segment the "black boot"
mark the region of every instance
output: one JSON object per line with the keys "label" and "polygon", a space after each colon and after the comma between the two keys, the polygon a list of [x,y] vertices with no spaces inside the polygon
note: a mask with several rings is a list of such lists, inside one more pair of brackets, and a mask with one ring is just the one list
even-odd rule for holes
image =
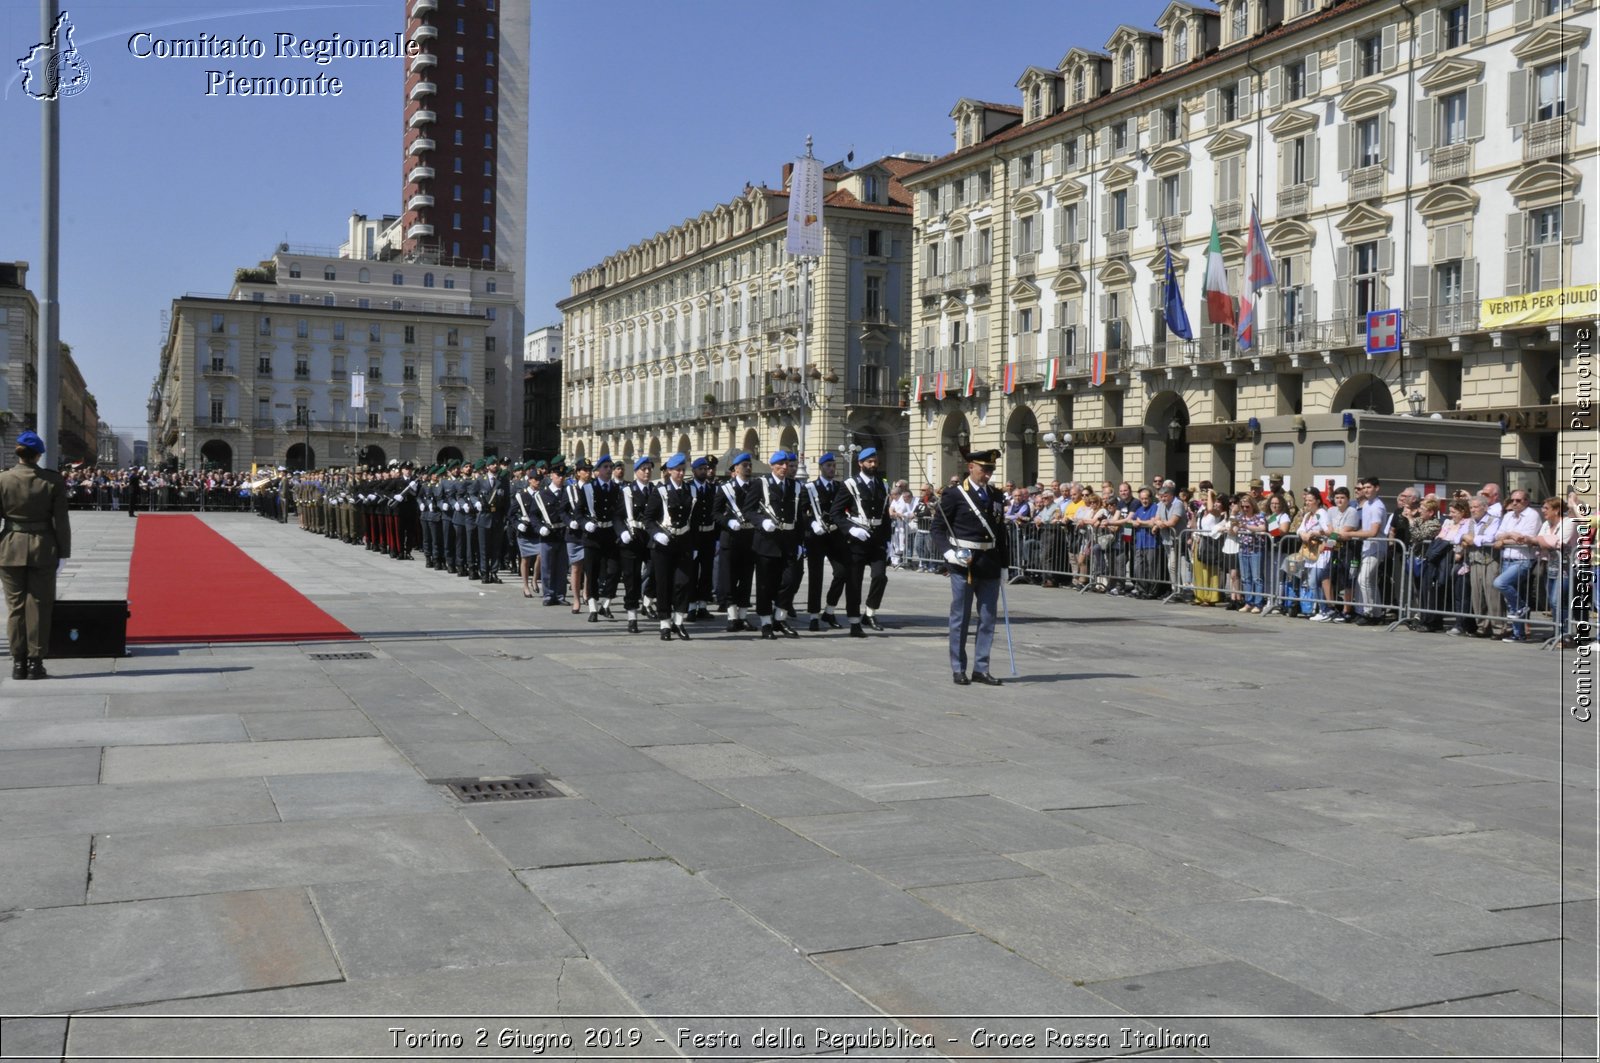
{"label": "black boot", "polygon": [[817,633],[821,631],[821,623],[819,619],[814,616],[809,623],[809,630],[812,632]]}
{"label": "black boot", "polygon": [[799,638],[799,633],[785,621],[775,621],[774,626],[775,630],[780,634],[786,637],[795,638]]}
{"label": "black boot", "polygon": [[823,623],[825,623],[831,628],[837,629],[842,626],[832,612],[824,612],[821,618]]}
{"label": "black boot", "polygon": [[640,633],[639,621],[635,619],[630,619],[627,623],[627,629],[630,634],[636,634]]}
{"label": "black boot", "polygon": [[12,678],[19,680],[25,680],[28,676],[28,662],[26,658],[14,658],[13,665]]}
{"label": "black boot", "polygon": [[683,626],[679,623],[673,622],[670,626],[670,632],[675,635],[681,640],[689,640],[690,636]]}
{"label": "black boot", "polygon": [[29,658],[27,664],[27,678],[31,680],[35,680],[47,678],[48,674],[44,667],[42,658]]}
{"label": "black boot", "polygon": [[879,623],[875,614],[868,614],[865,618],[865,624],[873,630],[880,632],[884,630],[880,623]]}
{"label": "black boot", "polygon": [[669,642],[673,641],[673,635],[670,628],[660,628],[660,640],[664,642]]}
{"label": "black boot", "polygon": [[760,637],[765,640],[772,640],[776,638],[773,627],[770,623],[760,625]]}
{"label": "black boot", "polygon": [[853,622],[850,624],[849,637],[856,638],[867,638],[860,622]]}

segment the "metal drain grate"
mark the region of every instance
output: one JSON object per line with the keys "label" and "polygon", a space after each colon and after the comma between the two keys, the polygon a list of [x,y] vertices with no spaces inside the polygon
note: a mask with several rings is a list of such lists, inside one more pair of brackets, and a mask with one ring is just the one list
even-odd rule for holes
{"label": "metal drain grate", "polygon": [[457,799],[465,803],[480,803],[496,801],[527,800],[546,798],[558,798],[566,796],[546,777],[535,775],[510,777],[430,780],[433,784],[446,786]]}
{"label": "metal drain grate", "polygon": [[375,655],[370,652],[347,652],[343,653],[313,653],[308,655],[310,660],[321,661],[375,659]]}

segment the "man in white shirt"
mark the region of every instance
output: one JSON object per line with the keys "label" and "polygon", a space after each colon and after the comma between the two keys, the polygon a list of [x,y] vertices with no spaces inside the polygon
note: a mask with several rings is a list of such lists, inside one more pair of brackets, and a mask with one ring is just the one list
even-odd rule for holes
{"label": "man in white shirt", "polygon": [[1357,483],[1360,528],[1349,534],[1348,538],[1361,540],[1361,557],[1357,581],[1358,626],[1380,625],[1384,607],[1381,590],[1383,562],[1387,552],[1387,510],[1380,496],[1381,485],[1377,477],[1361,477]]}
{"label": "man in white shirt", "polygon": [[1488,515],[1498,521],[1503,517],[1504,511],[1501,501],[1501,490],[1500,485],[1493,483],[1487,483],[1482,487],[1481,492],[1488,502]]}
{"label": "man in white shirt", "polygon": [[1500,521],[1488,512],[1490,503],[1486,495],[1480,493],[1469,500],[1470,514],[1468,525],[1462,537],[1462,544],[1466,551],[1469,568],[1470,612],[1479,618],[1475,638],[1499,637],[1503,635],[1495,621],[1504,615],[1502,597],[1493,587],[1501,569],[1494,548]]}
{"label": "man in white shirt", "polygon": [[1512,620],[1510,632],[1502,638],[1504,642],[1526,642],[1526,629],[1523,622],[1528,616],[1532,570],[1537,550],[1540,521],[1538,512],[1530,507],[1527,489],[1515,489],[1510,494],[1493,543],[1500,548],[1500,572],[1491,585],[1503,598],[1506,616]]}

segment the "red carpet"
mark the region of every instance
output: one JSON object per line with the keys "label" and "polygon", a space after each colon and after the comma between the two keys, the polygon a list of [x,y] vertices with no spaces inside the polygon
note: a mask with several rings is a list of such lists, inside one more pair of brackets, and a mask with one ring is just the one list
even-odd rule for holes
{"label": "red carpet", "polygon": [[128,643],[217,642],[275,642],[355,639],[359,637],[193,515],[147,516],[139,516],[129,577]]}

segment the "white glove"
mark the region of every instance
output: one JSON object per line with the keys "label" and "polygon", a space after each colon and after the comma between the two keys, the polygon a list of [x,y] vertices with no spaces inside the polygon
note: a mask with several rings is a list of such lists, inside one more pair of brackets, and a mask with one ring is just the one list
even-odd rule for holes
{"label": "white glove", "polygon": [[404,498],[404,494],[397,494],[393,497],[393,501],[398,504],[402,502]]}
{"label": "white glove", "polygon": [[548,537],[551,533],[551,528],[547,525],[540,525],[539,532],[540,537]]}
{"label": "white glove", "polygon": [[965,566],[956,550],[952,548],[944,551],[943,557],[946,562],[952,566],[965,567]]}
{"label": "white glove", "polygon": [[660,545],[664,547],[670,545],[670,537],[664,532],[659,531],[653,535],[653,539]]}
{"label": "white glove", "polygon": [[811,526],[814,535],[820,537],[826,535],[826,527],[821,521],[812,521]]}
{"label": "white glove", "polygon": [[852,526],[849,530],[850,535],[860,541],[864,542],[870,540],[870,533],[864,528],[857,526]]}
{"label": "white glove", "polygon": [[519,534],[526,534],[529,529],[529,524],[526,522],[519,522],[516,527]]}
{"label": "white glove", "polygon": [[578,530],[578,522],[575,520],[570,520],[568,526],[570,530]]}
{"label": "white glove", "polygon": [[735,519],[728,520],[727,525],[730,530],[737,531],[741,529],[741,524],[739,520]]}
{"label": "white glove", "polygon": [[584,525],[584,530],[588,533],[594,533],[597,529],[596,523],[592,521],[586,521]]}
{"label": "white glove", "polygon": [[775,532],[777,530],[777,526],[774,521],[768,518],[762,520],[761,526],[764,532],[771,533]]}
{"label": "white glove", "polygon": [[632,532],[629,530],[624,530],[621,534],[620,538],[623,543],[631,545],[632,539]]}
{"label": "white glove", "polygon": [[474,499],[473,502],[474,509],[478,512],[482,512],[484,507],[481,499]]}

